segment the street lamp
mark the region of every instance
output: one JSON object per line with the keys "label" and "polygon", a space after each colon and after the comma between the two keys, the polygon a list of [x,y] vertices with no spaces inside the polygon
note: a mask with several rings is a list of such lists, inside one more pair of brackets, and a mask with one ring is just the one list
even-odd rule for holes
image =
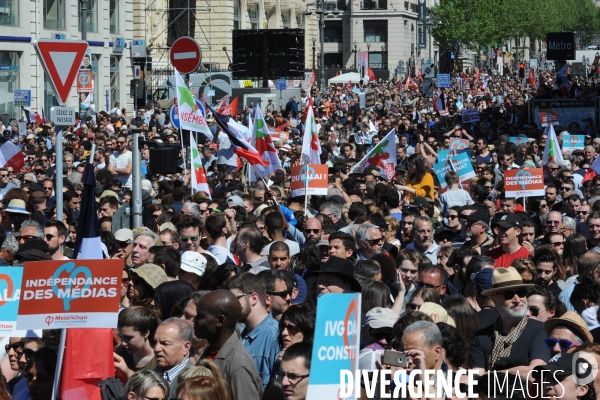
{"label": "street lamp", "polygon": [[354,69],[357,70],[357,46],[358,44],[356,40],[353,42],[354,48]]}
{"label": "street lamp", "polygon": [[312,3],[307,3],[307,7],[304,14],[307,16],[311,15],[313,13],[309,10],[309,6],[317,7],[314,12],[319,16],[319,26],[320,56],[320,88],[321,92],[324,92],[326,87],[325,84],[325,72],[324,49],[324,36],[325,16],[328,8],[334,8],[332,12],[331,12],[334,16],[338,16],[340,13],[337,6],[337,2],[328,2],[324,0],[318,0]]}
{"label": "street lamp", "polygon": [[312,62],[313,70],[315,67],[315,60],[316,42],[316,37],[313,36],[312,41],[313,44],[312,49]]}

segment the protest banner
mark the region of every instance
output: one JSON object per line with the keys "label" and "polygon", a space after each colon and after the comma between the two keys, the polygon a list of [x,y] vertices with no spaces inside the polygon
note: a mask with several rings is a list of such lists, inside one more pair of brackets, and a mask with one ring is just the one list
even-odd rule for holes
{"label": "protest banner", "polygon": [[510,137],[510,142],[515,143],[515,145],[520,146],[518,145],[527,143],[528,138],[519,136],[520,137]]}
{"label": "protest banner", "polygon": [[459,181],[464,181],[475,176],[475,172],[471,163],[470,157],[470,153],[468,151],[448,158],[441,161],[434,165],[434,171],[439,181],[442,188],[448,187],[445,180],[445,176],[448,171],[455,171],[459,176]]}
{"label": "protest banner", "polygon": [[568,151],[569,155],[575,150],[583,150],[585,146],[585,135],[573,135],[563,134],[563,145],[562,149]]}
{"label": "protest banner", "polygon": [[478,122],[480,121],[480,117],[479,112],[477,108],[473,108],[469,109],[463,109],[462,112],[462,122],[465,123]]}
{"label": "protest banner", "polygon": [[[313,352],[306,400],[337,399],[340,388],[340,370],[356,371],[358,367],[358,357],[360,349],[361,311],[361,293],[344,293],[342,294],[326,294],[318,297],[317,314],[314,338]],[[348,399],[357,399],[356,393],[353,393]]]}
{"label": "protest banner", "polygon": [[559,125],[559,116],[558,111],[551,111],[549,112],[541,112],[539,113],[539,117],[541,124],[542,127],[545,127],[549,125]]}
{"label": "protest banner", "polygon": [[469,140],[465,139],[455,138],[450,138],[449,145],[449,150],[454,150],[456,154],[450,154],[453,155],[457,154],[461,151],[470,149]]}
{"label": "protest banner", "polygon": [[11,336],[16,331],[18,310],[21,288],[21,284],[23,271],[23,267],[0,267],[0,336]]}
{"label": "protest banner", "polygon": [[327,195],[328,189],[328,165],[324,164],[308,164],[291,168],[291,183],[292,197],[308,195]]}
{"label": "protest banner", "polygon": [[542,168],[536,168],[532,169],[513,169],[504,171],[504,180],[505,194],[507,198],[514,197],[544,196],[545,192],[544,187],[544,173]]}
{"label": "protest banner", "polygon": [[17,329],[92,328],[116,328],[124,260],[61,260],[59,261],[29,262],[24,264],[20,301],[17,319]]}
{"label": "protest banner", "polygon": [[381,141],[368,152],[366,156],[351,169],[350,173],[359,173],[364,171],[369,166],[377,166],[381,174],[385,174],[390,182],[395,175],[395,168],[398,160],[394,156],[396,152],[395,135],[395,129],[392,129]]}

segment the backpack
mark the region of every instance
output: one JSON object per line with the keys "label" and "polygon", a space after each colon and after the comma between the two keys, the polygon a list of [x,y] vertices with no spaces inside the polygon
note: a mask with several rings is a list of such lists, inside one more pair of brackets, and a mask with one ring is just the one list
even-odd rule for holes
{"label": "backpack", "polygon": [[110,115],[111,121],[114,118],[118,118],[117,109],[118,108],[113,108],[111,111]]}

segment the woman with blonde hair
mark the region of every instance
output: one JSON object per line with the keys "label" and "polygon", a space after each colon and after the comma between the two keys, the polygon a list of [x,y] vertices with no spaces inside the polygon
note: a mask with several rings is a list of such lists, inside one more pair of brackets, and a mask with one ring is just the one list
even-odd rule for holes
{"label": "woman with blonde hair", "polygon": [[231,397],[226,387],[225,387],[216,379],[206,376],[200,376],[188,379],[179,384],[177,388],[177,400],[231,400]]}
{"label": "woman with blonde hair", "polygon": [[227,389],[227,392],[231,395],[230,389],[228,383],[224,378],[221,371],[217,365],[212,361],[206,359],[200,361],[197,365],[193,366],[189,366],[182,370],[182,371],[177,377],[177,387],[185,381],[193,378],[206,376],[214,379]]}
{"label": "woman with blonde hair", "polygon": [[400,250],[401,243],[396,237],[397,232],[400,227],[400,223],[395,217],[391,216],[384,217],[384,218],[388,228],[387,232],[385,234],[385,242],[391,244],[395,246]]}

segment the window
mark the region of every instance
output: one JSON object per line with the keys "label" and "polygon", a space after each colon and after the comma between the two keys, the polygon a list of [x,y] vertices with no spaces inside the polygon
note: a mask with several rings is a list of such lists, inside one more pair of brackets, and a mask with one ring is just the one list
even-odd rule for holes
{"label": "window", "polygon": [[117,34],[119,33],[119,10],[120,0],[109,0],[110,4],[109,6],[110,22],[110,33]]}
{"label": "window", "polygon": [[[87,0],[87,19],[86,32],[97,32],[97,23],[98,17],[97,13],[98,9],[98,0]],[[78,0],[78,15],[81,15],[81,4]],[[79,31],[81,31],[81,17],[78,17],[78,23]]]}
{"label": "window", "polygon": [[[16,89],[20,89],[20,56],[18,52],[0,51],[0,90],[11,93]],[[7,113],[6,118],[4,118],[5,123],[7,124],[9,118],[15,118],[20,119],[20,107],[15,107],[13,102],[0,104],[0,114]]]}
{"label": "window", "polygon": [[305,16],[303,12],[297,12],[296,15],[296,19],[297,27],[301,29],[304,28],[305,20]]}
{"label": "window", "polygon": [[290,28],[291,26],[291,10],[287,9],[289,10],[286,10],[282,11],[282,17],[283,27],[286,28]]}
{"label": "window", "polygon": [[368,43],[379,42],[387,42],[387,21],[379,20],[373,21],[363,20],[364,34],[364,42]]}
{"label": "window", "polygon": [[362,0],[361,7],[362,10],[386,10],[387,8],[387,1],[385,0]]}
{"label": "window", "polygon": [[324,57],[325,67],[330,68],[341,68],[343,64],[343,53],[339,52],[341,53],[325,53]]}
{"label": "window", "polygon": [[257,4],[253,4],[248,10],[248,14],[250,21],[251,25],[251,29],[258,29],[259,27],[259,5]]}
{"label": "window", "polygon": [[382,69],[386,69],[387,67],[387,52],[380,52],[374,53],[370,52],[369,55],[369,66],[372,68]]}
{"label": "window", "polygon": [[119,69],[120,57],[116,56],[110,56],[110,107],[112,107],[115,102],[120,102],[119,81]]}
{"label": "window", "polygon": [[342,43],[343,39],[343,30],[342,21],[326,21],[324,29],[324,43]]}
{"label": "window", "polygon": [[61,30],[65,30],[66,20],[65,15],[66,13],[65,0],[44,0],[44,10],[46,17],[42,20],[44,20],[44,29]]}
{"label": "window", "polygon": [[241,29],[241,0],[234,0],[234,29]]}
{"label": "window", "polygon": [[0,25],[9,26],[19,26],[18,10],[19,0],[0,0]]}

